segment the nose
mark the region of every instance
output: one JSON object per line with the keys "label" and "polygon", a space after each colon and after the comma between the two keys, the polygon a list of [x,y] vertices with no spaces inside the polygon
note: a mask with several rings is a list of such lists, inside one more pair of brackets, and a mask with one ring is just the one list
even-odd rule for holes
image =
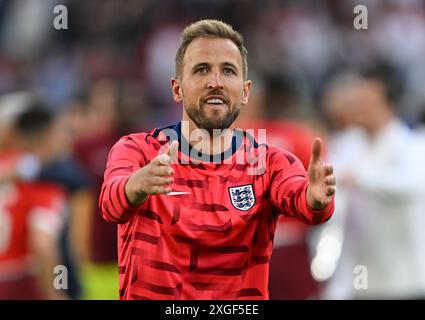
{"label": "nose", "polygon": [[209,89],[214,89],[218,88],[223,89],[224,87],[223,80],[222,82],[221,76],[219,71],[214,71],[216,72],[211,72],[211,79],[208,80],[207,87]]}

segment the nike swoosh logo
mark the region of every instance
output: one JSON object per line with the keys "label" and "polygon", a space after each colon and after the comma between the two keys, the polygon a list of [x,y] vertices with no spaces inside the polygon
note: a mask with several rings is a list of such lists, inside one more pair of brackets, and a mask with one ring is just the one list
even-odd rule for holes
{"label": "nike swoosh logo", "polygon": [[177,192],[170,192],[165,195],[173,196],[178,195],[183,195],[190,194],[190,192],[179,192],[175,191]]}

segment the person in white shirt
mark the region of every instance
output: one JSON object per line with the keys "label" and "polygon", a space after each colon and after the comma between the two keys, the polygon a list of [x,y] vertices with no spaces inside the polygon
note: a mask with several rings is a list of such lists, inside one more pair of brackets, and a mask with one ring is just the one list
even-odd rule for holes
{"label": "person in white shirt", "polygon": [[424,218],[418,213],[419,204],[424,198],[424,182],[423,155],[420,151],[420,137],[397,117],[387,93],[386,82],[376,74],[367,76],[358,74],[346,77],[344,81],[336,81],[327,88],[325,103],[330,116],[345,120],[343,130],[330,141],[329,154],[339,178],[338,185],[340,199],[336,206],[334,225],[325,226],[321,233],[322,245],[318,245],[315,269],[323,269],[324,261],[332,262],[328,276],[333,275],[328,282],[322,297],[326,299],[370,299],[416,298],[425,296],[425,287],[424,270],[421,263],[424,253],[419,242],[425,230]]}

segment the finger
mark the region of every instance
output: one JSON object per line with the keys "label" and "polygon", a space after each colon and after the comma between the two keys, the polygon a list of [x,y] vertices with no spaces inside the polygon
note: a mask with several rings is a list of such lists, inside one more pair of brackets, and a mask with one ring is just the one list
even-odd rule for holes
{"label": "finger", "polygon": [[313,164],[314,163],[320,160],[322,148],[322,142],[320,138],[316,137],[313,142],[312,151],[310,160]]}
{"label": "finger", "polygon": [[171,159],[169,155],[164,153],[165,154],[161,154],[154,158],[153,163],[153,164],[158,165],[167,165],[167,166],[171,164]]}
{"label": "finger", "polygon": [[151,194],[166,194],[172,191],[171,187],[161,186],[153,186],[151,189]]}
{"label": "finger", "polygon": [[324,171],[325,175],[332,175],[333,173],[333,166],[329,164],[326,164],[322,167],[324,167]]}
{"label": "finger", "polygon": [[165,186],[171,184],[174,180],[174,178],[168,178],[156,176],[152,178],[151,183],[156,186]]}
{"label": "finger", "polygon": [[328,175],[325,179],[325,183],[328,185],[335,185],[336,183],[336,181],[335,176],[331,175],[329,177]]}
{"label": "finger", "polygon": [[175,162],[177,158],[177,154],[179,146],[179,144],[177,140],[173,140],[170,144],[168,149],[166,152],[167,155],[170,156],[171,160],[171,163],[175,163]]}
{"label": "finger", "polygon": [[156,166],[152,168],[151,173],[152,175],[164,177],[168,176],[172,176],[174,174],[174,170],[169,166],[165,166],[161,165],[162,166]]}
{"label": "finger", "polygon": [[335,194],[336,192],[336,186],[328,186],[326,189],[326,194],[327,196],[331,196]]}

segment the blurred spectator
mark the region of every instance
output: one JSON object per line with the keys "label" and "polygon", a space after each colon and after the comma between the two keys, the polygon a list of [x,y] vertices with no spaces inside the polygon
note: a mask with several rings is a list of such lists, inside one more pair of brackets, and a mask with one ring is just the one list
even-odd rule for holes
{"label": "blurred spectator", "polygon": [[90,224],[90,220],[94,198],[94,194],[92,190],[92,185],[87,172],[73,153],[74,140],[73,137],[73,129],[69,112],[57,113],[52,124],[52,133],[50,137],[53,155],[52,159],[42,167],[38,177],[42,181],[51,182],[59,185],[66,190],[69,195],[68,207],[69,213],[65,220],[65,226],[60,238],[61,256],[64,265],[66,265],[68,270],[68,288],[67,292],[70,298],[77,299],[81,298],[83,294],[83,289],[81,283],[81,267],[85,265],[88,261],[88,256]]}
{"label": "blurred spectator", "polygon": [[[9,94],[5,95],[0,98],[0,152],[11,149],[14,144],[12,131],[13,125],[16,119],[17,115],[21,113],[26,110],[26,102],[30,101],[31,95],[27,93],[23,92],[16,92],[18,93]],[[2,173],[5,174],[6,172]]]}
{"label": "blurred spectator", "polygon": [[[327,89],[325,102],[334,121],[344,119],[340,125],[343,131],[331,145],[331,152],[341,196],[337,214],[346,218],[339,230],[344,232],[342,249],[341,244],[342,239],[332,226],[328,226],[318,241],[317,259],[313,265],[317,274],[326,274],[326,268],[337,269],[324,294],[325,298],[347,299],[356,298],[416,298],[423,297],[425,293],[425,283],[420,275],[424,272],[418,262],[418,258],[422,253],[417,250],[416,238],[418,230],[413,229],[412,216],[423,193],[424,177],[416,134],[397,117],[387,85],[390,78],[388,72],[383,79],[380,71],[348,76],[334,81]],[[354,271],[356,266],[364,266],[367,270],[367,291],[353,287]],[[335,265],[331,265],[325,258],[326,253],[328,259],[334,261]],[[340,253],[338,265],[336,263]]]}
{"label": "blurred spectator", "polygon": [[[66,195],[59,187],[51,184],[24,180],[33,178],[33,169],[20,167],[20,164],[28,164],[38,160],[28,160],[29,154],[42,162],[48,159],[50,151],[49,137],[51,133],[52,115],[37,105],[30,105],[28,109],[17,115],[12,134],[14,145],[1,151],[0,162],[18,163],[18,169],[15,176],[11,176],[10,180],[0,183],[0,281],[0,299],[63,299],[68,296],[61,290],[54,287],[54,267],[60,264],[60,250],[58,246],[58,238],[61,232],[65,213]],[[21,162],[24,157],[26,162]]]}
{"label": "blurred spectator", "polygon": [[[125,129],[122,128],[122,118],[119,112],[120,98],[118,86],[112,81],[105,79],[94,83],[81,105],[76,107],[82,112],[79,124],[80,132],[78,132],[74,151],[87,171],[92,182],[92,192],[97,198],[103,179],[103,171],[106,164],[107,156],[110,149]],[[91,207],[88,224],[89,243],[88,260],[84,266],[83,275],[85,290],[85,299],[118,299],[118,278],[116,225],[105,222],[98,211],[95,201],[91,201]]]}

